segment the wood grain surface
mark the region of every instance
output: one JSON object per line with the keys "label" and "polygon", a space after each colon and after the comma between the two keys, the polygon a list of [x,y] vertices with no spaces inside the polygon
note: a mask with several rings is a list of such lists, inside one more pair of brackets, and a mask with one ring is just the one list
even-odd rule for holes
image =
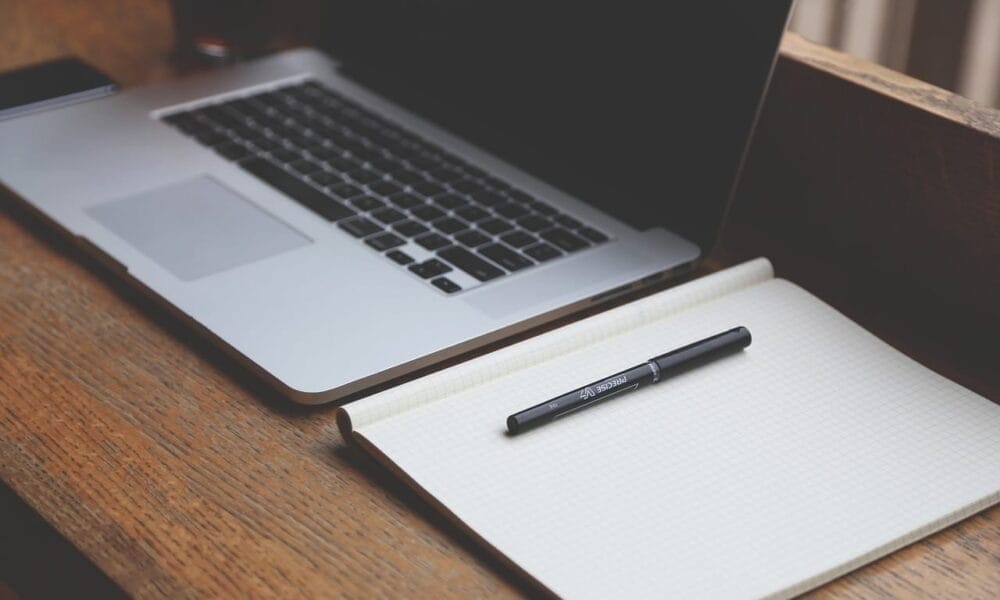
{"label": "wood grain surface", "polygon": [[[99,264],[81,257],[76,249],[10,198],[0,199],[0,478],[30,507],[128,594],[138,596],[506,596],[538,593],[480,550],[368,458],[343,443],[331,407],[303,408],[287,403],[157,305],[119,281]],[[780,270],[815,291],[852,289],[831,294],[835,306],[928,364],[993,399],[1000,398],[1000,375],[961,347],[970,334],[962,327],[943,348],[932,334],[922,335],[911,311],[894,310],[891,294],[870,294],[853,283],[854,262],[820,250],[787,232],[812,227],[823,209],[796,212],[776,227],[771,218],[775,205],[761,203],[759,197],[793,192],[779,174],[790,164],[818,188],[846,169],[862,167],[852,148],[838,144],[840,171],[804,156],[792,161],[777,149],[801,125],[787,108],[799,102],[836,103],[853,97],[851,107],[870,103],[890,118],[949,124],[985,137],[964,156],[996,159],[996,113],[969,106],[939,90],[909,93],[922,85],[789,37],[747,169],[747,181],[723,243],[706,268],[717,268],[764,249]],[[66,53],[79,54],[129,86],[174,75],[168,5],[150,0],[0,2],[0,70]],[[1000,590],[1000,508],[991,509],[816,590],[817,597],[995,597]],[[956,233],[940,222],[962,258],[964,237],[992,243],[975,232],[996,228],[996,179],[976,179],[983,201],[962,203],[976,216],[970,228]],[[951,279],[939,302],[977,296],[966,282],[993,274],[976,261]],[[891,270],[898,260],[885,260],[874,272],[905,288],[914,279]],[[933,186],[956,171],[910,173],[918,185]],[[847,224],[872,212],[857,201],[838,223]],[[841,196],[826,195],[811,204],[851,198],[850,184]],[[864,178],[853,184],[855,193],[873,182]],[[995,257],[996,245],[979,250]]]}

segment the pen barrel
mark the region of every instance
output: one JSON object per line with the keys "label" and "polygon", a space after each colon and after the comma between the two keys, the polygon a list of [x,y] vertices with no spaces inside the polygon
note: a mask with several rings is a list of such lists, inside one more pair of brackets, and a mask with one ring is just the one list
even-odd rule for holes
{"label": "pen barrel", "polygon": [[648,363],[640,365],[612,375],[509,416],[507,420],[508,432],[519,433],[566,415],[583,408],[654,382],[654,371]]}
{"label": "pen barrel", "polygon": [[509,416],[506,421],[509,434],[517,434],[597,403],[673,376],[725,355],[741,350],[751,343],[750,331],[744,327],[737,327],[725,332],[706,338],[651,359],[645,363],[607,377]]}
{"label": "pen barrel", "polygon": [[722,356],[741,350],[750,345],[752,337],[749,330],[744,327],[738,327],[688,345],[651,359],[650,362],[655,364],[659,370],[659,376],[657,380],[668,378],[698,367]]}

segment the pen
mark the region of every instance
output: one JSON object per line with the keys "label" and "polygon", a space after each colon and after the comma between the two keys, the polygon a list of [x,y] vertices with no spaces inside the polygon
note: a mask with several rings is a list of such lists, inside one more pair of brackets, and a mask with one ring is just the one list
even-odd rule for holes
{"label": "pen", "polygon": [[751,334],[747,328],[740,326],[657,356],[644,363],[604,378],[511,415],[507,419],[507,429],[510,434],[516,434],[549,422],[581,409],[660,381],[746,347],[751,343]]}

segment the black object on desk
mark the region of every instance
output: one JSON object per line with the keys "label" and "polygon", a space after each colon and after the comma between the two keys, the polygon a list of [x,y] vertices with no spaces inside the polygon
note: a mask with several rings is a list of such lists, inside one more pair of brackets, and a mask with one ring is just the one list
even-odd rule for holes
{"label": "black object on desk", "polygon": [[41,110],[54,109],[68,104],[101,97],[114,93],[118,88],[117,84],[109,77],[95,68],[73,57],[67,57],[47,62],[33,65],[0,74],[0,120],[17,117]]}
{"label": "black object on desk", "polygon": [[682,347],[651,359],[644,363],[602,379],[509,416],[506,421],[509,434],[517,434],[613,397],[627,393],[670,377],[746,347],[751,343],[751,334],[747,328],[740,326]]}

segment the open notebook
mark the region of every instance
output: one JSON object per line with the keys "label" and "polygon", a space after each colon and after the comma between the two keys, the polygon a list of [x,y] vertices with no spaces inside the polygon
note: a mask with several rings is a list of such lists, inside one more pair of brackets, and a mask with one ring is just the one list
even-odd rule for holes
{"label": "open notebook", "polygon": [[[338,414],[345,438],[354,439],[489,547],[551,591],[565,597],[784,597],[800,593],[1000,501],[1000,407],[915,363],[796,285],[774,277],[769,261],[758,259],[631,303],[350,404]],[[505,435],[505,418],[512,413],[679,346],[742,324],[753,333],[753,344],[742,352],[515,437]]]}

